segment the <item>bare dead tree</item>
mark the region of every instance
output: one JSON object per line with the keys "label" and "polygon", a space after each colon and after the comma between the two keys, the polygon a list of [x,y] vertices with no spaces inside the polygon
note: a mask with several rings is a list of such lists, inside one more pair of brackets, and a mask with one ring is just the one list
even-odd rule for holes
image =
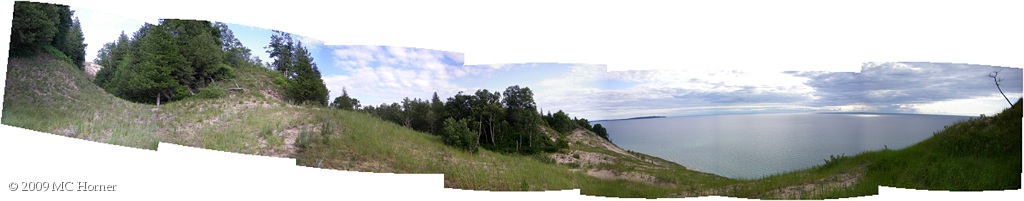
{"label": "bare dead tree", "polygon": [[1011,107],[1013,107],[1013,103],[1008,99],[1001,89],[1000,85],[1001,83],[1004,79],[1000,78],[998,78],[998,74],[1002,71],[1001,70],[997,71],[994,71],[988,75],[993,79],[997,88],[1001,94]]}

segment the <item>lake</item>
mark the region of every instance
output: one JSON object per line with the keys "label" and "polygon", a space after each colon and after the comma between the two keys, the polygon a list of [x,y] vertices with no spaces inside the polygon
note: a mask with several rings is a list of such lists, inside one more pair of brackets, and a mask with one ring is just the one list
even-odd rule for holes
{"label": "lake", "polygon": [[896,114],[785,113],[779,114],[717,115],[610,121],[595,122],[605,126],[612,142],[624,149],[637,151],[670,160],[694,170],[711,173],[731,178],[751,179],[773,174],[812,167],[821,164],[832,155],[844,155],[851,156],[866,151],[904,148],[928,138],[945,126],[971,117],[962,116]]}

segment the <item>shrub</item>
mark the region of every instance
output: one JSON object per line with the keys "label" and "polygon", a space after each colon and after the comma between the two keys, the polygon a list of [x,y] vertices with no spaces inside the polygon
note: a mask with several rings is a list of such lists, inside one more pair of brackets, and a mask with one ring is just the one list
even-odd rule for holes
{"label": "shrub", "polygon": [[43,49],[50,55],[59,60],[67,62],[68,64],[77,65],[66,55],[63,52],[52,46],[46,45]]}
{"label": "shrub", "polygon": [[189,88],[184,86],[180,86],[176,88],[174,94],[174,99],[172,100],[179,100],[187,98],[192,96],[192,94],[189,89]]}
{"label": "shrub", "polygon": [[237,75],[232,67],[222,63],[223,64],[219,64],[219,69],[218,67],[215,73],[214,72],[215,77],[222,79],[226,79],[235,78],[237,77]]}
{"label": "shrub", "polygon": [[199,93],[195,94],[197,98],[208,99],[216,99],[224,96],[225,92],[222,89],[214,87],[206,87],[201,89],[200,88]]}
{"label": "shrub", "polygon": [[565,136],[560,135],[556,140],[556,148],[560,149],[567,148],[568,146],[568,141]]}
{"label": "shrub", "polygon": [[456,121],[452,118],[447,118],[443,123],[441,136],[444,143],[454,147],[462,149],[472,153],[477,151],[477,144],[475,135],[468,127],[464,118]]}

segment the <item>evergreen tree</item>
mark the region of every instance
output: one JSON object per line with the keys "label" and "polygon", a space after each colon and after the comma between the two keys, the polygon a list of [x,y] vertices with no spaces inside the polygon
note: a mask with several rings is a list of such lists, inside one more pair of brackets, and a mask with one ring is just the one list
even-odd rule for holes
{"label": "evergreen tree", "polygon": [[97,72],[94,82],[98,85],[106,89],[111,88],[106,85],[107,81],[111,79],[118,68],[118,64],[123,60],[127,53],[131,41],[123,31],[116,41],[104,44],[104,47],[100,50],[96,59],[96,60],[93,62],[103,67]]}
{"label": "evergreen tree", "polygon": [[172,35],[165,27],[157,26],[149,29],[138,42],[137,50],[129,52],[126,58],[119,64],[119,68],[110,81],[114,94],[127,99],[142,102],[152,102],[158,105],[164,100],[174,99],[174,92],[182,86],[173,74],[177,66],[187,66],[187,60],[178,53],[178,48]]}
{"label": "evergreen tree", "polygon": [[351,98],[347,93],[347,89],[343,88],[341,96],[335,98],[333,102],[332,102],[330,106],[335,108],[347,110],[355,110],[359,108],[360,106],[358,99]]}
{"label": "evergreen tree", "polygon": [[444,104],[439,97],[435,91],[431,100],[430,107],[430,112],[428,113],[428,117],[431,124],[430,133],[436,135],[441,127],[442,121],[445,116],[444,111]]}
{"label": "evergreen tree", "polygon": [[19,1],[15,2],[11,27],[10,54],[14,56],[30,56],[45,46],[50,44],[60,31],[59,27],[60,21],[61,15],[59,7],[51,4]]}
{"label": "evergreen tree", "polygon": [[82,31],[81,26],[79,19],[75,17],[72,23],[72,27],[67,31],[69,32],[66,36],[65,40],[66,48],[65,53],[73,62],[80,70],[84,70],[85,56],[87,45],[84,41],[85,40],[84,35]]}
{"label": "evergreen tree", "polygon": [[283,74],[288,81],[286,88],[288,96],[292,101],[302,103],[306,102],[326,106],[328,100],[329,92],[324,84],[319,71],[310,54],[306,48],[302,46],[301,42],[292,41],[290,34],[275,30],[270,43],[267,47],[271,58],[275,59],[270,65],[276,70]]}
{"label": "evergreen tree", "polygon": [[310,54],[306,48],[302,46],[301,42],[296,42],[294,47],[296,60],[293,70],[297,76],[293,79],[295,84],[291,90],[292,97],[298,102],[309,102],[319,105],[326,106],[329,93],[323,81],[320,73]]}
{"label": "evergreen tree", "polygon": [[191,20],[166,19],[161,21],[161,26],[166,26],[167,30],[174,36],[175,40],[179,47],[179,54],[183,56],[189,64],[187,68],[184,67],[176,73],[185,73],[175,75],[183,85],[188,86],[193,89],[203,87],[219,78],[225,78],[230,76],[218,74],[229,70],[222,70],[222,68],[231,68],[226,66],[222,65],[223,55],[220,29],[213,26],[209,21]]}

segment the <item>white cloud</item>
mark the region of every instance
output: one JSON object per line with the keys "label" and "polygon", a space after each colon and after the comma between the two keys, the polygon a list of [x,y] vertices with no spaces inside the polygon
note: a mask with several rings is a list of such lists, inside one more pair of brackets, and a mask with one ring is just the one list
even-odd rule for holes
{"label": "white cloud", "polygon": [[335,64],[334,68],[340,68],[344,73],[340,75],[325,75],[325,83],[331,91],[331,97],[339,96],[343,87],[352,96],[358,99],[365,105],[378,105],[382,103],[397,102],[406,97],[412,98],[429,99],[433,92],[438,92],[441,97],[464,89],[451,81],[454,79],[470,75],[484,73],[472,68],[462,66],[463,57],[460,53],[414,48],[379,46],[324,46],[332,48]]}

